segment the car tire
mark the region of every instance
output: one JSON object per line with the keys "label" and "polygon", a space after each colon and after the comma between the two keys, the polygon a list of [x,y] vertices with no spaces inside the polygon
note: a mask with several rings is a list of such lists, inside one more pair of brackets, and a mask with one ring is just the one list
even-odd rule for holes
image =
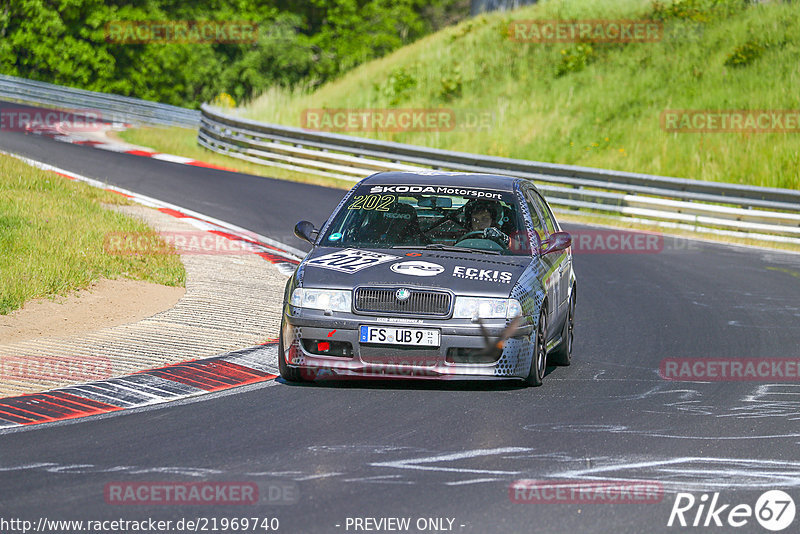
{"label": "car tire", "polygon": [[525,379],[526,385],[537,387],[542,385],[547,363],[547,327],[546,310],[542,307],[537,325],[536,338],[533,349],[530,367],[528,375]]}
{"label": "car tire", "polygon": [[304,382],[304,379],[302,378],[300,369],[290,367],[285,360],[285,356],[283,334],[283,324],[282,324],[279,336],[278,351],[278,365],[281,378],[289,382]]}
{"label": "car tire", "polygon": [[575,289],[574,286],[569,299],[567,317],[562,332],[562,342],[555,348],[551,354],[551,361],[555,364],[561,366],[569,366],[571,362],[571,355],[573,347],[574,337],[575,295]]}

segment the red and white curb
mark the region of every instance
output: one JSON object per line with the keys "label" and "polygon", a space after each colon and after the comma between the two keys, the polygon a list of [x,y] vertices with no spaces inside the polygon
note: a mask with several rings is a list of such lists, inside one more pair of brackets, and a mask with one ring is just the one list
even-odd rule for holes
{"label": "red and white curb", "polygon": [[148,149],[138,148],[133,149],[120,144],[90,140],[84,140],[70,136],[54,136],[53,138],[57,140],[74,144],[93,147],[98,149],[138,156],[147,157],[168,162],[208,168],[233,172],[242,172],[236,169],[216,165],[186,157],[152,151]]}
{"label": "red and white curb", "polygon": [[0,153],[20,160],[34,167],[44,170],[53,172],[68,179],[81,181],[90,185],[109,191],[120,194],[142,205],[155,208],[162,212],[184,220],[201,230],[249,245],[248,250],[256,250],[255,254],[274,264],[283,273],[289,275],[304,256],[305,252],[265,236],[230,223],[166,202],[121,188],[105,184],[101,182],[61,168],[1,150]]}
{"label": "red and white curb", "polygon": [[31,134],[45,136],[61,142],[85,146],[108,151],[146,157],[168,162],[215,169],[233,172],[242,172],[236,169],[216,165],[186,157],[157,152],[143,147],[137,147],[124,143],[97,140],[79,133],[71,132],[59,124],[54,128],[29,130]]}
{"label": "red and white curb", "polygon": [[[71,419],[167,402],[235,387],[275,379],[278,375],[276,341],[267,344],[204,359],[180,363],[161,368],[142,371],[133,375],[60,388],[44,392],[0,399],[0,429],[10,428]],[[44,163],[0,150],[0,153],[20,160],[34,167],[55,173],[68,179],[81,181],[93,186],[123,195],[138,203],[182,219],[200,229],[235,241],[246,242],[254,253],[273,264],[286,275],[291,274],[305,253],[267,237],[226,222],[165,202],[120,188]]]}
{"label": "red and white curb", "polygon": [[271,341],[266,344],[205,359],[186,362],[140,372],[127,376],[60,388],[44,392],[0,399],[0,429],[5,429],[53,422],[165,403],[240,386],[273,380],[278,376],[276,341]]}

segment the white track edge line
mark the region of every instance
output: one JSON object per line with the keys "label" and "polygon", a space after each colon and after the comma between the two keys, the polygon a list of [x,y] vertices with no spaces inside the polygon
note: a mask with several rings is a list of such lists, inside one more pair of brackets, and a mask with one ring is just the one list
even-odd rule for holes
{"label": "white track edge line", "polygon": [[39,161],[6,151],[0,150],[0,154],[13,157],[29,165],[42,170],[57,172],[71,177],[98,188],[113,190],[128,196],[133,200],[145,205],[170,209],[189,215],[198,219],[207,221],[224,228],[244,234],[245,237],[256,238],[269,245],[280,248],[285,252],[275,251],[288,259],[299,261],[307,254],[303,251],[268,237],[244,228],[174,204],[169,203],[119,187],[113,186],[91,178]]}

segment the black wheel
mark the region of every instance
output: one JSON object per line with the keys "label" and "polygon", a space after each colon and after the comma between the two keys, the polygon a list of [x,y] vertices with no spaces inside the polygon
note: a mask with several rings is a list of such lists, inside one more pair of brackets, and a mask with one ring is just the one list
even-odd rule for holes
{"label": "black wheel", "polygon": [[547,322],[545,309],[542,306],[537,326],[536,338],[533,351],[529,373],[525,380],[528,385],[537,387],[542,385],[542,383],[546,368],[547,352],[546,346],[547,342]]}
{"label": "black wheel", "polygon": [[569,366],[571,362],[571,355],[573,344],[574,336],[575,290],[573,287],[568,304],[568,314],[562,332],[562,342],[552,351],[551,356],[553,363],[562,366]]}
{"label": "black wheel", "polygon": [[293,368],[288,365],[285,360],[283,333],[283,324],[282,324],[279,336],[278,353],[278,360],[280,376],[285,380],[291,382],[303,382],[304,380],[301,375],[300,369]]}

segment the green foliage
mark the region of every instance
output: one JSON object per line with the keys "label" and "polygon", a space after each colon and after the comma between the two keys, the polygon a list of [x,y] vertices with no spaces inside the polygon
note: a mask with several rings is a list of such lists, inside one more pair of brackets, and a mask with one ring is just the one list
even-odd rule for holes
{"label": "green foliage", "polygon": [[400,67],[391,71],[385,82],[381,84],[376,82],[373,85],[373,89],[388,100],[389,106],[397,106],[403,99],[417,84],[417,79],[409,70],[403,67]]}
{"label": "green foliage", "polygon": [[459,25],[450,36],[449,39],[451,42],[461,38],[471,33],[478,28],[485,26],[488,20],[484,15],[467,21],[463,24]]}
{"label": "green foliage", "polygon": [[578,72],[582,70],[597,58],[597,53],[592,45],[588,43],[578,43],[570,47],[561,50],[561,59],[556,68],[556,77],[563,76],[571,72]]}
{"label": "green foliage", "polygon": [[445,101],[450,101],[461,97],[463,81],[460,67],[455,65],[450,74],[446,75],[441,78],[441,85],[439,93],[439,97]]}
{"label": "green foliage", "polygon": [[424,26],[414,10],[414,0],[372,0],[366,3],[355,0],[311,0],[318,8],[327,10],[324,24],[318,33],[313,36],[313,42],[322,52],[323,56],[327,61],[322,62],[319,74],[326,79],[335,76],[352,68],[357,65],[384,55],[423,35]]}
{"label": "green foliage", "polygon": [[[336,77],[357,65],[382,56],[427,34],[444,22],[467,16],[468,4],[460,15],[453,12],[464,0],[312,0],[255,2],[251,0],[177,2],[173,0],[150,0],[130,5],[94,0],[13,0],[0,9],[0,72],[42,81],[193,107],[225,91],[239,102],[253,98],[271,87],[314,86]],[[167,21],[171,20],[247,21],[257,23],[259,28],[257,43],[226,44],[222,43],[180,44],[173,43],[123,44],[106,39],[106,24],[115,21]]]}
{"label": "green foliage", "polygon": [[212,100],[211,104],[216,107],[223,108],[231,109],[236,107],[236,103],[232,96],[224,92],[219,94]]}
{"label": "green foliage", "polygon": [[752,63],[762,55],[765,49],[763,45],[756,41],[751,40],[737,47],[732,53],[728,55],[724,63],[725,66],[734,67],[744,67]]}
{"label": "green foliage", "polygon": [[697,22],[708,22],[726,17],[745,9],[748,4],[748,0],[676,0],[672,2],[664,2],[656,0],[653,5],[652,19],[664,21],[673,19],[686,20]]}
{"label": "green foliage", "polygon": [[294,14],[282,13],[270,24],[261,30],[257,45],[249,49],[236,61],[221,74],[219,84],[216,88],[230,93],[239,101],[247,100],[261,93],[271,86],[276,85],[292,88],[315,74],[315,50],[308,37],[301,32],[303,24],[301,18]]}

